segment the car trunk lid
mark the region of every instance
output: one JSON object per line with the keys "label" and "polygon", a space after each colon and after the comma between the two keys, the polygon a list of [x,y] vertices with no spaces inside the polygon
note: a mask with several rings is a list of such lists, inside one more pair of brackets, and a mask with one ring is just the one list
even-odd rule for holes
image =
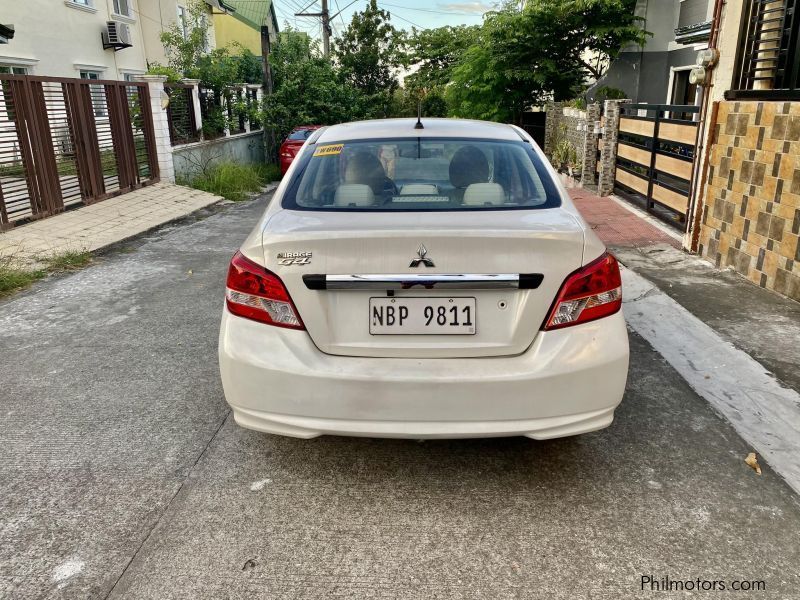
{"label": "car trunk lid", "polygon": [[[328,354],[371,357],[441,358],[514,355],[523,352],[534,341],[564,279],[583,263],[584,231],[575,217],[561,208],[532,210],[439,212],[280,211],[269,220],[263,233],[264,265],[283,280],[315,345]],[[462,326],[458,335],[437,332],[430,334],[402,334],[401,328],[388,335],[385,328],[375,327],[375,306],[387,305],[386,297],[419,311],[428,306],[474,306],[474,332],[465,332]]]}

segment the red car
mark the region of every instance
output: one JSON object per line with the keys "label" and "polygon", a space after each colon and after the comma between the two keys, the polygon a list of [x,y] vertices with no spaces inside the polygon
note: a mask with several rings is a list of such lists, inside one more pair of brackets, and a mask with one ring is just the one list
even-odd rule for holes
{"label": "red car", "polygon": [[296,126],[280,146],[280,170],[281,176],[285,175],[296,155],[304,143],[306,139],[310,136],[312,132],[320,128],[319,125]]}

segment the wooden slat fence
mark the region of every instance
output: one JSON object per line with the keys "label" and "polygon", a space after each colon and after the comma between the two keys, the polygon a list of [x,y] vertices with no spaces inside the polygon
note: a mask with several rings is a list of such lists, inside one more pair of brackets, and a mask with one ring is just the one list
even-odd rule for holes
{"label": "wooden slat fence", "polygon": [[146,83],[10,75],[0,74],[0,230],[22,221],[49,216],[76,204],[88,204],[123,193],[158,180],[158,167],[148,89]]}
{"label": "wooden slat fence", "polygon": [[615,187],[626,198],[643,203],[648,211],[681,229],[685,229],[691,191],[692,167],[695,158],[698,106],[683,105],[622,104],[621,109],[616,164]]}

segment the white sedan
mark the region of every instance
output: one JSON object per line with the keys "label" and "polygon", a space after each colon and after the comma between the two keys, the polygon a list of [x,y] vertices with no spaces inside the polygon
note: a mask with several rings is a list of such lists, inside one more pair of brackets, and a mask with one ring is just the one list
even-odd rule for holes
{"label": "white sedan", "polygon": [[545,157],[527,133],[515,126],[475,121],[435,119],[396,119],[343,124],[319,129],[306,142],[257,225],[230,262],[219,344],[221,374],[226,398],[239,425],[268,433],[307,438],[327,434],[380,437],[447,438],[525,435],[536,440],[573,435],[608,427],[624,393],[630,348],[621,308],[621,281],[617,262],[580,216]]}

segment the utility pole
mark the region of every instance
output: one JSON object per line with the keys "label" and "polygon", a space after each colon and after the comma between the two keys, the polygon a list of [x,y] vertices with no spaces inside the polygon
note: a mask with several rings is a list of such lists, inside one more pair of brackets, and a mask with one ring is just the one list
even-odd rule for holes
{"label": "utility pole", "polygon": [[331,19],[328,6],[328,0],[321,0],[322,12],[314,13],[308,13],[304,12],[296,13],[295,16],[304,17],[316,17],[321,18],[322,24],[323,50],[325,59],[330,57],[330,38],[332,31],[330,25],[330,21]]}
{"label": "utility pole", "polygon": [[[263,76],[263,85],[265,97],[269,97],[273,92],[273,86],[270,62],[271,43],[269,27],[263,24],[260,29]],[[272,128],[264,126],[263,129],[265,136],[266,156],[273,161],[278,162],[277,149],[274,132]]]}
{"label": "utility pole", "polygon": [[271,50],[270,32],[268,26],[262,25],[260,29],[261,43],[261,49],[263,64],[263,84],[265,95],[270,95],[273,91],[273,87],[271,69],[269,58]]}

